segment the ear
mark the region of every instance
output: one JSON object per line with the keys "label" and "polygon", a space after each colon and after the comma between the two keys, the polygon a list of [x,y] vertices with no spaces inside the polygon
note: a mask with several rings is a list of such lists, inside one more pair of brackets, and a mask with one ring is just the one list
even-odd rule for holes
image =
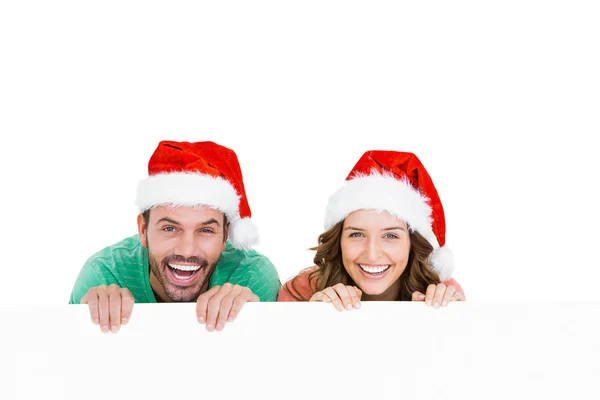
{"label": "ear", "polygon": [[220,251],[224,251],[226,247],[226,242],[228,238],[229,234],[230,223],[228,221],[225,226],[223,232],[223,237],[222,250]]}
{"label": "ear", "polygon": [[137,218],[138,231],[140,238],[140,243],[143,247],[147,248],[147,227],[144,221],[143,215],[140,213]]}

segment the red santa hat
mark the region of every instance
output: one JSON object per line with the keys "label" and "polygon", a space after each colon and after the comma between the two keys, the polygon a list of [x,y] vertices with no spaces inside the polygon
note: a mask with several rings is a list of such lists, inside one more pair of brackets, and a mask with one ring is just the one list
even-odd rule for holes
{"label": "red santa hat", "polygon": [[434,248],[429,260],[432,267],[442,281],[449,279],[454,269],[453,254],[445,245],[445,223],[443,207],[433,182],[420,160],[413,153],[390,151],[367,151],[359,160],[346,179],[345,184],[330,197],[326,210],[325,225],[327,231],[354,211],[364,209],[370,209],[378,211],[385,211],[408,224],[411,231],[416,231],[426,238]]}
{"label": "red santa hat", "polygon": [[219,210],[227,216],[229,223],[229,239],[234,247],[240,249],[248,249],[258,242],[258,232],[251,218],[251,212],[245,193],[242,174],[235,151],[212,142],[185,142],[161,141],[149,161],[148,168],[149,176],[138,183],[136,205],[141,213],[157,205],[182,206],[192,207],[197,206],[205,206]]}

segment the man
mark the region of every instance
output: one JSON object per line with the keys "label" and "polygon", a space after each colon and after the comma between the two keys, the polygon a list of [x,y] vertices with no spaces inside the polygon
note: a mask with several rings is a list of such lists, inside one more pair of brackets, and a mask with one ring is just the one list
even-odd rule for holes
{"label": "man", "polygon": [[136,204],[140,212],[137,219],[138,234],[106,248],[89,258],[79,274],[71,294],[70,304],[88,304],[93,322],[100,325],[102,331],[116,333],[130,318],[134,303],[177,302],[196,302],[196,313],[199,323],[206,323],[207,331],[222,330],[226,322],[232,322],[246,302],[275,301],[280,284],[276,269],[266,257],[249,248],[258,241],[258,233],[250,218],[251,213],[245,193],[240,166],[234,151],[212,142],[200,142],[196,143],[161,141],[148,164],[149,176],[138,183]]}

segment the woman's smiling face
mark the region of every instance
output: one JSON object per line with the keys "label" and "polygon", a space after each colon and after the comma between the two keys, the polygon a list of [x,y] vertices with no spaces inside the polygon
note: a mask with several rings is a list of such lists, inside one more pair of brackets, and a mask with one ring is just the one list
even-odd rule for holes
{"label": "woman's smiling face", "polygon": [[396,297],[394,292],[399,291],[398,285],[394,285],[406,268],[409,257],[411,244],[407,224],[386,212],[379,212],[371,210],[357,210],[348,215],[344,221],[341,239],[342,259],[344,267],[352,279],[365,295],[378,296],[383,295],[392,299]]}

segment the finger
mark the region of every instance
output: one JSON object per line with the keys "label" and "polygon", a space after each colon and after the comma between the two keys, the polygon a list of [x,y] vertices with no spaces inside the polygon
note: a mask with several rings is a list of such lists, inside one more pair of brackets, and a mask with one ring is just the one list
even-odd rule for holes
{"label": "finger", "polygon": [[239,313],[244,305],[248,300],[245,297],[241,296],[237,296],[233,302],[231,309],[229,312],[228,318],[228,322],[233,322],[237,317]]}
{"label": "finger", "polygon": [[359,309],[360,307],[360,300],[362,293],[357,287],[352,286],[348,286],[348,292],[350,293],[352,304],[355,309]]}
{"label": "finger", "polygon": [[426,297],[425,294],[422,293],[418,291],[414,291],[412,295],[412,301],[424,301]]}
{"label": "finger", "polygon": [[226,284],[221,286],[219,290],[212,296],[208,302],[207,309],[206,323],[206,327],[208,331],[212,331],[216,328],[216,323],[219,313],[220,305],[222,300],[232,289],[233,284]]}
{"label": "finger", "polygon": [[107,292],[104,290],[97,291],[98,295],[98,303],[99,319],[100,323],[101,331],[105,333],[109,332],[110,329],[109,324],[110,320],[109,313],[109,300]]}
{"label": "finger", "polygon": [[334,289],[331,287],[327,287],[329,288],[325,288],[322,292],[331,300],[331,302],[338,311],[343,311],[344,308],[341,300]]}
{"label": "finger", "polygon": [[433,302],[434,294],[435,294],[436,286],[435,284],[429,284],[426,290],[425,296],[426,295],[425,301],[428,306],[431,306]]}
{"label": "finger", "polygon": [[326,295],[322,292],[316,292],[310,299],[309,301],[318,302],[324,302],[331,303],[331,299]]}
{"label": "finger", "polygon": [[239,313],[243,307],[245,303],[255,300],[256,296],[248,289],[243,291],[235,298],[228,316],[228,321],[233,322],[237,317]]}
{"label": "finger", "polygon": [[111,329],[111,332],[117,333],[120,328],[121,322],[121,296],[120,291],[116,290],[118,291],[113,291],[109,292],[108,296],[109,300],[109,313]]}
{"label": "finger", "polygon": [[341,284],[337,284],[332,288],[335,290],[339,297],[342,303],[343,308],[347,310],[351,310],[353,306],[354,302],[352,300],[351,294],[350,294],[347,286],[340,283]]}
{"label": "finger", "polygon": [[446,285],[442,283],[439,283],[436,287],[434,296],[433,301],[433,308],[437,308],[441,305],[444,294],[446,290]]}
{"label": "finger", "polygon": [[218,332],[223,329],[227,321],[235,299],[237,298],[241,291],[241,287],[237,285],[234,285],[228,294],[225,295],[222,299],[219,306],[218,315],[215,328]]}
{"label": "finger", "polygon": [[197,319],[200,324],[205,323],[207,315],[207,311],[208,303],[212,296],[218,292],[221,286],[215,286],[204,293],[199,296],[196,303],[196,311]]}
{"label": "finger", "polygon": [[122,289],[121,294],[121,322],[124,326],[129,322],[134,304],[134,299],[131,293],[128,289]]}
{"label": "finger", "polygon": [[[363,293],[361,289],[356,286],[354,286],[354,288],[356,292],[356,294],[360,302]],[[361,305],[359,301],[358,308],[360,308]]]}
{"label": "finger", "polygon": [[442,307],[444,307],[448,305],[451,300],[453,296],[456,291],[456,288],[453,286],[448,286],[446,289],[442,299],[442,304],[441,302]]}
{"label": "finger", "polygon": [[228,321],[232,322],[236,319],[238,315],[245,303],[250,302],[260,302],[260,299],[254,294],[252,292],[249,288],[243,288],[242,292],[236,297],[232,305],[231,309],[229,313]]}
{"label": "finger", "polygon": [[94,289],[90,289],[86,295],[82,298],[81,303],[84,304],[88,304],[89,309],[92,322],[96,325],[100,324],[98,307],[99,303],[98,296]]}
{"label": "finger", "polygon": [[463,293],[457,290],[458,291],[455,291],[452,297],[451,301],[465,301],[465,297]]}

